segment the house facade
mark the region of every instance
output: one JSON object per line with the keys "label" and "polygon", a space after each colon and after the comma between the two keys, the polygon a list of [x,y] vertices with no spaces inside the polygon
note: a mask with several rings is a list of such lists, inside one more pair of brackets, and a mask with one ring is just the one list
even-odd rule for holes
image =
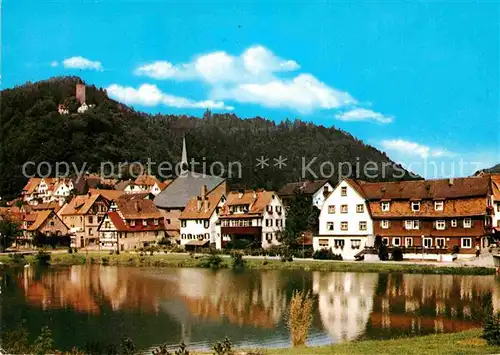
{"label": "house facade", "polygon": [[285,226],[285,211],[284,206],[280,198],[274,191],[256,190],[247,190],[245,191],[233,191],[228,194],[227,200],[223,208],[220,216],[222,240],[221,245],[223,248],[228,242],[238,243],[238,241],[244,240],[251,245],[257,247],[267,248],[273,245],[279,245],[278,238],[280,232],[284,230]]}
{"label": "house facade", "polygon": [[161,212],[156,207],[152,201],[143,199],[133,200],[119,199],[111,204],[110,210],[106,214],[98,227],[99,235],[99,245],[100,249],[118,251],[132,250],[148,246],[156,243],[165,237],[165,227]]}
{"label": "house facade", "polygon": [[201,189],[201,194],[191,199],[179,217],[181,225],[180,230],[181,235],[180,244],[188,249],[199,247],[206,247],[213,246],[218,249],[222,249],[221,227],[219,221],[219,215],[226,200],[225,193],[225,186],[221,185],[208,194],[205,184]]}
{"label": "house facade", "polygon": [[110,205],[110,201],[99,194],[90,194],[76,196],[59,211],[61,218],[70,229],[71,235],[71,246],[79,248],[88,246],[97,245],[99,237],[98,228]]}
{"label": "house facade", "polygon": [[24,202],[35,205],[41,203],[59,202],[64,203],[67,198],[69,197],[71,192],[74,188],[73,182],[69,179],[57,178],[31,178],[29,180],[23,189],[22,193]]}
{"label": "house facade", "polygon": [[52,210],[43,210],[45,211],[36,212],[36,216],[34,221],[30,223],[26,227],[27,234],[32,240],[36,234],[42,234],[46,236],[63,236],[69,234],[69,229],[59,216]]}
{"label": "house facade", "polygon": [[322,207],[319,218],[319,235],[313,238],[313,249],[318,250],[324,248],[330,248],[334,254],[338,254],[342,255],[343,259],[353,260],[357,254],[367,246],[372,246],[374,237],[373,221],[370,214],[369,206],[362,190],[357,183],[357,182],[351,179],[344,179],[335,187],[333,191],[325,200]]}
{"label": "house facade", "polygon": [[491,205],[493,210],[492,220],[493,234],[497,239],[500,239],[500,174],[496,174],[491,176],[492,193],[492,201]]}

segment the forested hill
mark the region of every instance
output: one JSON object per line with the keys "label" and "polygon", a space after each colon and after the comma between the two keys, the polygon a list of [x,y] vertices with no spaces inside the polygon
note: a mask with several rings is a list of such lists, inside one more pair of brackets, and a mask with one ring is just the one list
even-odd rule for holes
{"label": "forested hill", "polygon": [[[311,168],[320,178],[320,163],[328,162],[323,171],[331,174],[331,164],[336,168],[339,161],[362,165],[370,160],[380,165],[392,162],[385,154],[342,131],[296,120],[278,123],[262,118],[241,119],[233,114],[211,114],[208,110],[202,118],[180,115],[150,115],[138,112],[107,97],[106,91],[89,85],[86,90],[87,102],[96,106],[82,114],[75,114],[78,104],[75,96],[75,85],[83,81],[78,77],[62,77],[24,85],[1,91],[0,196],[11,196],[20,192],[27,179],[22,175],[22,166],[26,161],[55,163],[61,161],[72,162],[80,166],[86,161],[95,172],[103,161],[121,162],[128,161],[145,161],[149,158],[155,162],[167,161],[178,163],[181,155],[182,137],[186,135],[189,157],[208,164],[214,161],[221,161],[226,167],[228,162],[240,162],[243,170],[242,179],[231,179],[245,187],[280,188],[285,182],[297,181],[301,178],[302,156],[307,162],[317,157]],[[270,166],[263,169],[255,166],[261,156],[268,157]],[[280,155],[288,159],[282,169],[273,166],[274,162]],[[58,104],[65,104],[70,110],[70,115],[59,115]],[[389,168],[387,179],[392,178],[393,169]],[[335,182],[338,176],[337,171],[330,179]],[[361,177],[367,178],[361,171]]]}

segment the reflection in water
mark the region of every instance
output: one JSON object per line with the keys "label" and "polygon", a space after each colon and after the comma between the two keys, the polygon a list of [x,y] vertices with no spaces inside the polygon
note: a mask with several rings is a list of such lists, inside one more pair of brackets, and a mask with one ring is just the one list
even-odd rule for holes
{"label": "reflection in water", "polygon": [[[207,348],[213,342],[229,336],[233,343],[240,346],[288,346],[290,342],[286,322],[286,309],[294,289],[312,290],[318,300],[309,344],[318,344],[364,338],[383,338],[404,335],[459,331],[480,325],[479,319],[488,305],[500,310],[500,280],[493,277],[436,275],[334,273],[295,271],[247,271],[236,273],[231,270],[214,271],[201,269],[146,269],[90,265],[43,271],[32,267],[7,275],[3,282],[1,323],[14,328],[21,317],[26,318],[32,331],[37,331],[50,320],[56,344],[66,350],[74,345],[81,346],[90,341],[113,342],[125,335],[132,337],[142,349],[165,342],[175,344],[183,340],[199,348]],[[72,332],[77,337],[67,337],[68,330]]]}
{"label": "reflection in water", "polygon": [[343,273],[327,273],[313,272],[313,292],[318,295],[318,307],[321,319],[324,327],[331,337],[335,340],[352,340],[362,334],[365,328],[371,313],[373,305],[373,298],[378,279],[379,274]]}

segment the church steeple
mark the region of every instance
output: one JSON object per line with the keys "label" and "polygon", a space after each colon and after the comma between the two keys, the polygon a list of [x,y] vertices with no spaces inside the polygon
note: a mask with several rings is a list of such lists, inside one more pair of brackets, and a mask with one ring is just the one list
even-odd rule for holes
{"label": "church steeple", "polygon": [[181,162],[181,172],[187,172],[189,168],[187,154],[185,135],[183,138],[183,144]]}

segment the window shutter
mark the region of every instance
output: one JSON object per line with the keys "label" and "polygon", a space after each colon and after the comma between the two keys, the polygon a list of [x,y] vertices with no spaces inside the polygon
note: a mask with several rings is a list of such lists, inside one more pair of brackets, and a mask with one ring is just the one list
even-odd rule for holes
{"label": "window shutter", "polygon": [[433,221],[433,229],[436,229],[436,225],[437,225],[436,221]]}

